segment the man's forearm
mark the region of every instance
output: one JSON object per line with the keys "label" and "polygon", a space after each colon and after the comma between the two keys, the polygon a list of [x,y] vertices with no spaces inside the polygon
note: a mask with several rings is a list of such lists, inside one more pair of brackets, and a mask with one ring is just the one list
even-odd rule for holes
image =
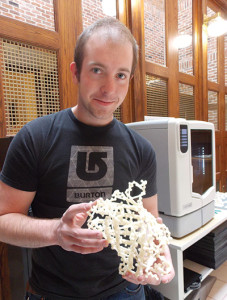
{"label": "man's forearm", "polygon": [[36,248],[54,245],[58,244],[57,243],[56,234],[56,230],[59,220],[57,219],[38,219],[27,216],[22,214],[16,213],[11,213],[0,216],[0,240],[5,243],[10,244],[21,247],[32,248]]}

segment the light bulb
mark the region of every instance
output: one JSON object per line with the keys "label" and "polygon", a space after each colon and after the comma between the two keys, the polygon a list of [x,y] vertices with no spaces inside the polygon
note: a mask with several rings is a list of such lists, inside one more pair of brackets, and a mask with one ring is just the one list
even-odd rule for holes
{"label": "light bulb", "polygon": [[188,34],[181,34],[177,36],[175,40],[176,46],[178,49],[183,48],[185,48],[191,45],[192,43],[192,36]]}
{"label": "light bulb", "polygon": [[109,16],[116,17],[116,0],[102,0],[102,7],[103,13]]}
{"label": "light bulb", "polygon": [[222,18],[222,17],[219,16],[213,20],[209,22],[209,24],[207,28],[207,32],[209,36],[214,37],[216,37],[224,34],[227,33],[227,21]]}

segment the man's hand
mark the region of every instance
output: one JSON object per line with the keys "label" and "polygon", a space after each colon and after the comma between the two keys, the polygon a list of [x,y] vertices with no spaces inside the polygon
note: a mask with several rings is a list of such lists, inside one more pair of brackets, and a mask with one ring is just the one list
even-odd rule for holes
{"label": "man's hand", "polygon": [[174,278],[175,274],[174,267],[173,269],[172,261],[170,253],[168,246],[166,246],[166,251],[165,249],[164,255],[170,266],[170,272],[167,274],[163,276],[158,275],[160,274],[156,274],[158,277],[158,279],[154,278],[156,277],[148,276],[146,279],[145,275],[144,275],[137,277],[133,274],[129,272],[125,273],[127,274],[122,277],[126,280],[133,283],[138,284],[146,285],[147,284],[154,285],[158,285],[162,282],[163,283],[168,283]]}
{"label": "man's hand", "polygon": [[85,203],[72,205],[68,209],[63,215],[58,224],[56,231],[57,239],[59,247],[60,245],[64,249],[68,251],[72,251],[83,254],[95,253],[103,250],[103,248],[108,246],[108,242],[104,239],[102,233],[96,230],[85,229],[81,228],[85,222],[87,218],[87,212],[91,209],[92,205],[96,205],[95,201],[94,203]]}

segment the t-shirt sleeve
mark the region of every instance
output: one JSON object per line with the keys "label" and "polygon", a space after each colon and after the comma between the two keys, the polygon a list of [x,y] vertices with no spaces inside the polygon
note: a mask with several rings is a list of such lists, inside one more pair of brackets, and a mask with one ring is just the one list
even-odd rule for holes
{"label": "t-shirt sleeve", "polygon": [[32,137],[25,125],[16,135],[13,139],[9,147],[0,177],[1,180],[8,185],[17,189],[27,191],[36,191],[38,182],[38,161],[37,157],[38,149],[38,145]]}

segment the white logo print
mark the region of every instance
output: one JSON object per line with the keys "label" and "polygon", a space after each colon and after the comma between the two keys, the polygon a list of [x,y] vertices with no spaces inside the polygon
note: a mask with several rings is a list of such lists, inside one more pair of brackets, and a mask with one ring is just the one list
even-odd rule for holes
{"label": "white logo print", "polygon": [[67,202],[88,202],[96,199],[100,197],[107,198],[111,195],[112,191],[113,179],[114,175],[113,158],[113,147],[97,146],[72,146],[71,153],[69,171],[68,177]]}

